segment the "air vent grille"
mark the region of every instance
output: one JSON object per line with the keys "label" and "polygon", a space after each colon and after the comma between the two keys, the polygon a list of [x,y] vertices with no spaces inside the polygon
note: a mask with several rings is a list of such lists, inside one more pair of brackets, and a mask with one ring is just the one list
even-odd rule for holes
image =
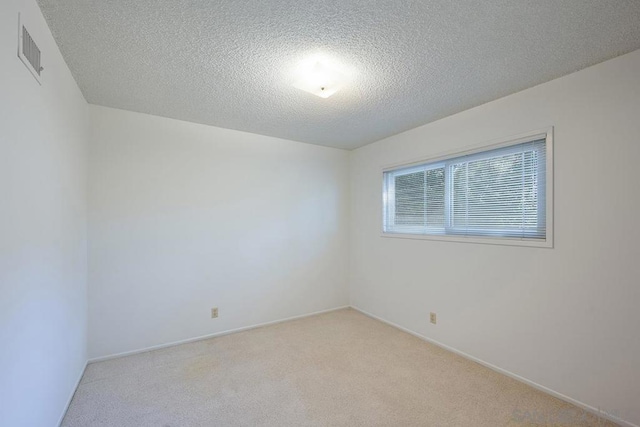
{"label": "air vent grille", "polygon": [[26,28],[22,25],[22,52],[24,56],[28,61],[31,65],[36,73],[40,76],[42,70],[41,63],[41,51],[35,43]]}
{"label": "air vent grille", "polygon": [[31,34],[27,29],[27,25],[22,20],[21,14],[18,14],[18,56],[26,67],[40,84],[42,84],[41,79],[41,74],[44,68],[42,66],[42,52],[35,42]]}

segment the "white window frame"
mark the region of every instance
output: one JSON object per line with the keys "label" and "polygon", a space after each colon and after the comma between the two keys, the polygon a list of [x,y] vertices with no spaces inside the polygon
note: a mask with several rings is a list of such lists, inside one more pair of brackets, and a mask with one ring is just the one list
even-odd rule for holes
{"label": "white window frame", "polygon": [[[553,248],[553,126],[541,130],[537,130],[468,147],[466,149],[447,152],[431,157],[390,165],[383,167],[381,173],[382,183],[381,187],[382,191],[381,204],[379,211],[381,215],[379,223],[381,227],[380,236],[387,238],[393,238],[460,242],[548,248]],[[398,169],[403,168],[403,174],[411,172],[411,167],[415,165],[415,170],[426,170],[445,167],[445,173],[448,173],[448,161],[454,158],[473,155],[479,159],[490,155],[486,151],[513,146],[538,139],[545,139],[546,161],[546,174],[545,203],[546,239],[536,239],[517,237],[501,237],[446,234],[417,234],[384,232],[386,219],[385,212],[385,190],[384,173]],[[447,194],[445,195],[445,204],[448,200]]]}

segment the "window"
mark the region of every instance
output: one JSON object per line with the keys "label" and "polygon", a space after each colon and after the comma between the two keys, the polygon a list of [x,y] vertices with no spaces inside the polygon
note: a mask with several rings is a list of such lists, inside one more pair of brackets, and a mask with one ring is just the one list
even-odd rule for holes
{"label": "window", "polygon": [[473,151],[420,164],[384,170],[384,192],[383,232],[387,235],[443,236],[447,239],[493,238],[495,244],[508,239],[520,241],[538,242],[547,247],[550,241],[547,230],[547,194],[551,187],[546,185],[551,171],[550,156],[546,156],[551,139],[549,131]]}

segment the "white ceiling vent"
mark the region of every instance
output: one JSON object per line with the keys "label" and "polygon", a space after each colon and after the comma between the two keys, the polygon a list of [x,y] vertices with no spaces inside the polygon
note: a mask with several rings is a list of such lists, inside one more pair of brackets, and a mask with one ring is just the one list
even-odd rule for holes
{"label": "white ceiling vent", "polygon": [[20,13],[18,18],[19,24],[19,33],[18,56],[36,79],[41,85],[41,73],[44,69],[41,65],[41,52],[25,26],[22,24]]}

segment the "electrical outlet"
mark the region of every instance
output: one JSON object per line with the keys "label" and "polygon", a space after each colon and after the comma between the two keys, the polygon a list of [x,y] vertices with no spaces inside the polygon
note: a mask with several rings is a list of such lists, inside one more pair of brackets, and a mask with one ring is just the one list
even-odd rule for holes
{"label": "electrical outlet", "polygon": [[218,316],[218,307],[215,307],[211,309],[211,318],[217,318]]}
{"label": "electrical outlet", "polygon": [[430,321],[432,324],[436,324],[437,322],[436,313],[432,312],[430,314]]}

